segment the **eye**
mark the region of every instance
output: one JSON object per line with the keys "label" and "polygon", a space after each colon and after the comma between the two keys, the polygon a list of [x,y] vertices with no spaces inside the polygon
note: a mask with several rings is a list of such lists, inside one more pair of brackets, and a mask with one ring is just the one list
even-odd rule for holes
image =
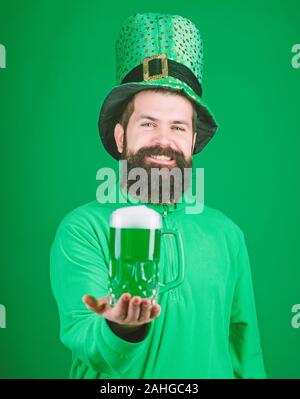
{"label": "eye", "polygon": [[148,127],[148,125],[152,125],[153,127],[153,123],[149,122],[145,122],[147,123],[143,123],[142,126],[144,126]]}
{"label": "eye", "polygon": [[178,127],[180,126],[176,126],[173,128],[178,129],[181,131],[185,131],[185,129],[183,128]]}

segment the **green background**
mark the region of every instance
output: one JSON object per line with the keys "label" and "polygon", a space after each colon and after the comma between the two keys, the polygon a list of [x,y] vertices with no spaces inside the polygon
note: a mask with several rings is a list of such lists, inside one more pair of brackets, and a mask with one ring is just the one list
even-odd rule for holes
{"label": "green background", "polygon": [[97,186],[96,171],[103,166],[117,167],[117,163],[105,153],[100,143],[97,126],[99,109],[105,96],[114,84],[114,42],[121,24],[126,17],[136,12],[160,11],[179,14],[191,19],[199,28],[204,41],[204,98],[220,124],[217,134],[206,148],[194,158],[195,166],[205,167],[205,203],[221,210],[242,228],[246,237],[252,268],[261,338],[267,374],[271,378],[300,378],[300,330],[291,327],[292,305],[300,303],[299,236],[299,167],[300,129],[299,116],[300,70],[291,67],[292,46],[300,41],[300,5],[298,1],[189,1],[130,1],[122,4],[102,1],[0,1],[0,42],[6,46],[8,68],[0,70],[0,126],[2,143],[1,166],[1,252],[0,303],[7,307],[7,329],[0,329],[0,378],[55,378],[68,377],[72,354],[60,343],[58,313],[49,282],[49,250],[58,224],[64,215],[72,209],[94,199]]}

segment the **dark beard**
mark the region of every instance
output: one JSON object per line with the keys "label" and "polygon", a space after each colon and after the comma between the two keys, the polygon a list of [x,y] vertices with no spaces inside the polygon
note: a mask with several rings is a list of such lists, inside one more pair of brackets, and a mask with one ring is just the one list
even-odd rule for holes
{"label": "dark beard", "polygon": [[[121,186],[131,193],[131,195],[146,203],[176,203],[187,189],[190,186],[191,176],[192,156],[187,160],[181,152],[175,151],[170,148],[163,148],[159,146],[145,147],[142,148],[134,154],[127,150],[126,141],[125,142],[121,159],[127,161],[127,173],[123,169],[121,180]],[[164,155],[169,157],[175,161],[175,166],[166,165],[162,166],[158,164],[145,162],[145,157],[151,155]],[[146,173],[147,177],[146,184],[142,184],[142,189],[135,187],[141,187],[139,175],[131,180],[127,177],[134,168],[142,168]]]}

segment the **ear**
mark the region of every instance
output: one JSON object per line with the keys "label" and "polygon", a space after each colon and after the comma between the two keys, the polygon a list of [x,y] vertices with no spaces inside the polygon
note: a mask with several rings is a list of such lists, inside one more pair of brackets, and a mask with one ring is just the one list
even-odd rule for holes
{"label": "ear", "polygon": [[118,122],[115,126],[114,131],[114,136],[116,144],[117,147],[119,152],[122,153],[123,149],[123,142],[124,134],[124,130],[123,126],[119,123]]}
{"label": "ear", "polygon": [[193,139],[192,152],[193,153],[196,141],[197,135],[197,134],[195,131]]}

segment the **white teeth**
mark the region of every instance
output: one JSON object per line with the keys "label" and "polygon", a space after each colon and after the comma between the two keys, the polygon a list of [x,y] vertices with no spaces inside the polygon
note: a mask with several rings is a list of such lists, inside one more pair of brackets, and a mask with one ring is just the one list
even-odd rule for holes
{"label": "white teeth", "polygon": [[151,157],[156,159],[168,161],[172,159],[171,158],[163,155],[151,155]]}

